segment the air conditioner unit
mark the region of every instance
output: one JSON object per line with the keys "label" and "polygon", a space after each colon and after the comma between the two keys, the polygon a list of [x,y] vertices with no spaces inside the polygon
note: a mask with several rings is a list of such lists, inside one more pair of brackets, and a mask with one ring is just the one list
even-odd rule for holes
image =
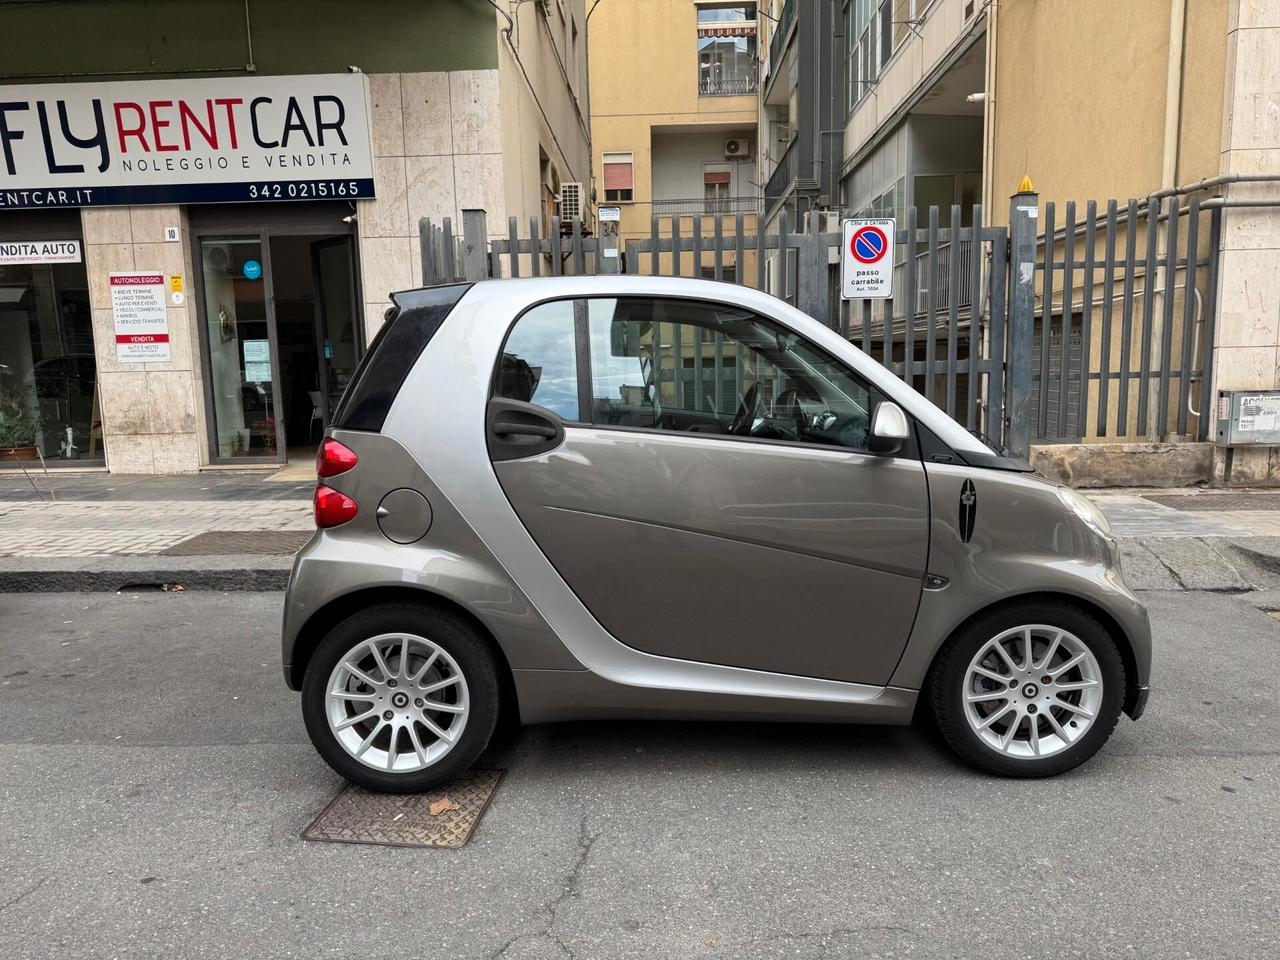
{"label": "air conditioner unit", "polygon": [[557,200],[558,212],[563,221],[570,221],[576,217],[581,218],[583,214],[583,185],[579,182],[562,182]]}
{"label": "air conditioner unit", "polygon": [[744,139],[729,139],[725,141],[724,150],[724,154],[727,159],[744,159],[750,156],[750,144],[748,140]]}

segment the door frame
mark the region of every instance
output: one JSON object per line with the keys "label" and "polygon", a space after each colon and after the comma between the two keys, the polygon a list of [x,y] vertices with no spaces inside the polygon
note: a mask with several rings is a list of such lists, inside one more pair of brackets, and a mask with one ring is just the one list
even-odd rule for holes
{"label": "door frame", "polygon": [[[361,320],[356,325],[356,359],[362,357],[367,347],[362,312],[358,309],[361,304],[359,242],[358,235],[349,225],[305,222],[248,225],[236,225],[232,217],[225,225],[209,225],[190,228],[188,232],[192,261],[205,414],[205,427],[209,465],[285,465],[288,457],[280,389],[279,346],[276,324],[270,245],[271,238],[349,236],[352,244],[352,294],[355,314]],[[211,369],[209,335],[202,259],[198,257],[201,239],[220,236],[257,239],[261,246],[268,339],[271,347],[272,397],[276,423],[276,457],[245,457],[237,458],[220,456],[216,431],[213,386],[207,371]]]}
{"label": "door frame", "polygon": [[[360,317],[359,301],[356,284],[357,259],[355,238],[349,234],[333,236],[311,241],[310,246],[313,285],[317,293],[315,301],[315,329],[317,352],[319,360],[319,378],[322,416],[325,426],[331,422],[329,375],[324,349],[326,333],[323,299],[320,295],[320,250],[324,245],[347,244],[350,252],[350,267],[353,281],[350,287],[350,310],[353,318]],[[364,339],[363,322],[356,324],[361,328],[355,334],[356,358],[357,363],[364,352]]]}

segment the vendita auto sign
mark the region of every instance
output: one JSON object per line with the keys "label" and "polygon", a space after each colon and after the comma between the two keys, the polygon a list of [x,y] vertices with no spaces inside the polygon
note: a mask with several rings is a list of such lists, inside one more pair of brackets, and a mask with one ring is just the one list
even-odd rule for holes
{"label": "vendita auto sign", "polygon": [[361,74],[193,79],[0,87],[0,209],[54,207],[371,198],[374,194],[366,78]]}

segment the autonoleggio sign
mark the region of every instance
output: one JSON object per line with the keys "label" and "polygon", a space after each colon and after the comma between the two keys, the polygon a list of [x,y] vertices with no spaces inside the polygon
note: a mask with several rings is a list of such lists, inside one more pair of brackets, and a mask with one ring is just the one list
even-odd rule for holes
{"label": "autonoleggio sign", "polygon": [[371,198],[374,194],[367,84],[363,74],[219,78],[11,86],[0,88],[0,209]]}

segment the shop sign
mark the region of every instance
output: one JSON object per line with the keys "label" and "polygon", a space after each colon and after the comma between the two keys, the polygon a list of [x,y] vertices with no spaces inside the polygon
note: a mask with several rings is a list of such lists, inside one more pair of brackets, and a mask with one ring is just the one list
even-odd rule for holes
{"label": "shop sign", "polygon": [[4,86],[0,93],[0,209],[368,198],[374,196],[367,80],[364,74],[324,74],[299,76],[210,78]]}
{"label": "shop sign", "polygon": [[109,274],[117,360],[121,362],[169,361],[170,357],[170,341],[165,298],[165,275],[156,272],[134,272]]}
{"label": "shop sign", "polygon": [[42,240],[32,241],[0,242],[0,265],[74,263],[82,262],[81,248],[79,240]]}

